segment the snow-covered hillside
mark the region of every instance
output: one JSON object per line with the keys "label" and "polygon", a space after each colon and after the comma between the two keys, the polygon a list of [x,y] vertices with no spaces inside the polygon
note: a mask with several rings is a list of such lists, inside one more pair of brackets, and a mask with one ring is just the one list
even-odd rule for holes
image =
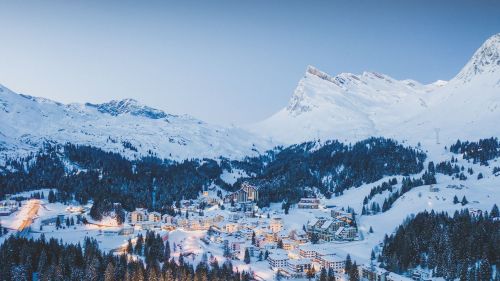
{"label": "snow-covered hillside", "polygon": [[337,139],[343,142],[352,142],[374,136],[381,136],[408,142],[412,145],[423,144],[426,149],[433,149],[438,139],[443,145],[449,145],[459,138],[473,140],[500,135],[500,127],[496,124],[500,117],[500,33],[488,39],[477,51],[457,76],[449,81],[439,81],[425,85],[413,80],[397,80],[386,75],[373,72],[365,72],[359,75],[347,73],[331,76],[311,66],[300,81],[288,105],[268,119],[251,126],[248,130],[211,125],[188,116],[177,116],[143,105],[131,99],[100,104],[62,104],[46,99],[16,94],[0,85],[0,155],[14,156],[38,150],[43,142],[86,144],[121,153],[129,157],[143,156],[152,153],[162,157],[177,159],[225,156],[235,158],[262,152],[276,144],[292,144],[315,139]]}
{"label": "snow-covered hillside", "polygon": [[232,158],[237,158],[258,153],[270,148],[271,144],[239,128],[228,128],[205,123],[189,116],[179,116],[168,114],[160,110],[145,106],[131,99],[100,104],[72,104],[66,105],[46,99],[17,94],[0,85],[0,152],[2,156],[14,157],[38,150],[44,142],[85,144],[120,153],[129,157],[144,156],[151,152],[161,157],[179,160],[189,158],[215,157],[222,155]]}
{"label": "snow-covered hillside", "polygon": [[477,51],[457,76],[448,82],[440,81],[425,85],[412,80],[397,80],[383,74],[368,72],[358,75],[347,73],[331,76],[312,67],[308,67],[305,75],[300,81],[288,105],[269,118],[253,126],[251,130],[285,143],[294,143],[314,139],[338,139],[342,141],[355,141],[371,136],[382,136],[418,142],[425,141],[436,142],[435,129],[439,129],[441,142],[452,142],[459,138],[473,138],[486,137],[500,134],[500,128],[495,123],[500,117],[500,33],[488,39]]}

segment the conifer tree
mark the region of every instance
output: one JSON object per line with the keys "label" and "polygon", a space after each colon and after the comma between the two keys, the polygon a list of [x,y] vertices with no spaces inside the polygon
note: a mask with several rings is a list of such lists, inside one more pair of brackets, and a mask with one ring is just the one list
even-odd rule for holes
{"label": "conifer tree", "polygon": [[499,217],[500,217],[500,214],[498,206],[495,203],[490,213],[490,216],[494,218]]}
{"label": "conifer tree", "polygon": [[250,254],[248,248],[245,249],[244,258],[244,262],[247,264],[249,264],[251,260],[250,258]]}
{"label": "conifer tree", "polygon": [[106,268],[104,276],[104,281],[114,281],[115,279],[115,270],[114,266],[112,262],[109,262]]}
{"label": "conifer tree", "polygon": [[350,254],[347,254],[346,258],[344,271],[347,273],[349,273],[351,269],[352,264],[352,260],[351,259]]}
{"label": "conifer tree", "polygon": [[311,268],[312,269],[307,270],[306,275],[307,279],[310,280],[314,278],[316,273],[316,271],[313,265]]}
{"label": "conifer tree", "polygon": [[170,259],[171,254],[170,251],[170,244],[168,240],[167,240],[165,244],[164,257],[164,262],[168,262]]}
{"label": "conifer tree", "polygon": [[325,267],[322,267],[321,271],[320,272],[319,281],[328,281],[328,275]]}
{"label": "conifer tree", "polygon": [[277,247],[279,249],[283,249],[284,245],[283,246],[283,242],[282,239],[278,240]]}
{"label": "conifer tree", "polygon": [[468,201],[465,196],[461,199],[463,200],[461,202],[462,206],[463,206],[469,203],[468,202]]}
{"label": "conifer tree", "polygon": [[358,268],[356,262],[354,262],[351,267],[350,274],[349,272],[350,281],[359,281],[359,275]]}

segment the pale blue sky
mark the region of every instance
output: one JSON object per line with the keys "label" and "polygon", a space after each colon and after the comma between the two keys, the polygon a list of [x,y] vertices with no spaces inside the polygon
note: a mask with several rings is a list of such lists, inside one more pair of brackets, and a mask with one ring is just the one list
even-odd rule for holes
{"label": "pale blue sky", "polygon": [[133,98],[171,113],[186,113],[210,122],[243,124],[262,120],[286,105],[307,65],[311,64],[331,74],[342,72],[360,73],[365,70],[381,72],[399,79],[411,78],[425,83],[440,79],[448,80],[455,75],[486,38],[500,31],[500,1],[403,1],[170,1],[0,1],[0,83],[18,92],[50,98],[63,102],[103,102],[112,99]]}

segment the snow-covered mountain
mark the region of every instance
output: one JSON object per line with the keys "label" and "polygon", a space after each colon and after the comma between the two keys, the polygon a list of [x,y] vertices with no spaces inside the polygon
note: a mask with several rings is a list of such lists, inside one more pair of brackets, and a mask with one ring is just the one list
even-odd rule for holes
{"label": "snow-covered mountain", "polygon": [[475,53],[469,61],[457,75],[445,86],[433,92],[429,97],[428,102],[431,106],[420,114],[407,119],[393,129],[393,133],[401,136],[415,139],[419,138],[424,141],[435,137],[430,131],[438,129],[441,142],[448,144],[458,139],[475,139],[500,135],[500,127],[497,122],[500,118],[500,33],[488,39]]}
{"label": "snow-covered mountain", "polygon": [[488,39],[477,51],[457,76],[448,82],[440,81],[425,85],[412,80],[397,80],[386,75],[372,72],[365,72],[360,75],[347,73],[331,76],[311,66],[307,68],[305,75],[300,81],[288,105],[269,118],[253,126],[251,130],[265,136],[270,136],[273,140],[288,143],[294,143],[314,139],[338,139],[344,141],[353,141],[372,136],[383,136],[419,142],[423,140],[436,141],[436,129],[439,129],[439,138],[443,141],[453,141],[459,138],[477,138],[500,134],[500,126],[495,126],[500,117],[500,33]]}
{"label": "snow-covered mountain", "polygon": [[63,104],[46,99],[17,94],[0,85],[0,157],[22,155],[39,149],[44,142],[86,144],[121,153],[129,157],[143,156],[153,153],[161,157],[176,159],[228,156],[234,159],[264,151],[276,144],[290,144],[317,139],[334,139],[351,142],[374,136],[382,136],[408,141],[412,143],[435,144],[437,137],[444,144],[450,144],[458,138],[470,140],[500,135],[500,126],[496,125],[500,117],[500,33],[488,39],[476,52],[454,79],[425,85],[413,80],[397,80],[386,75],[373,72],[365,72],[360,75],[345,73],[331,76],[311,66],[306,70],[287,106],[266,120],[251,126],[249,130],[230,128],[209,124],[188,116],[177,116],[143,105],[133,99],[128,99],[100,104]]}
{"label": "snow-covered mountain", "polygon": [[161,157],[179,160],[189,158],[217,157],[221,155],[233,158],[238,158],[248,155],[253,155],[270,147],[271,144],[240,128],[227,128],[206,123],[186,115],[180,116],[168,114],[160,110],[145,106],[134,100],[130,99],[99,104],[63,104],[46,99],[17,94],[0,85],[0,158],[20,156],[38,150],[44,142],[82,144],[91,145],[109,151],[119,152],[129,157],[145,156],[151,152]]}

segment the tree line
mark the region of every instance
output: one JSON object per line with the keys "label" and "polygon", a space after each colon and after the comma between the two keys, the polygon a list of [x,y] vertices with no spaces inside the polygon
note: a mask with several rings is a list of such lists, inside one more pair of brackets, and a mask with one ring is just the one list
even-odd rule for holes
{"label": "tree line", "polygon": [[234,168],[245,169],[254,176],[240,179],[234,184],[238,186],[242,181],[248,181],[261,188],[259,192],[260,206],[267,206],[272,202],[278,202],[285,201],[289,203],[295,203],[306,194],[305,187],[316,188],[328,198],[334,195],[341,195],[346,189],[379,180],[385,176],[400,175],[407,175],[420,172],[424,168],[423,163],[426,157],[422,151],[409,147],[404,146],[391,139],[379,138],[371,138],[356,143],[347,145],[336,141],[331,141],[320,145],[316,142],[308,142],[269,152],[265,155],[259,157],[247,158],[241,161],[232,161],[229,165]]}
{"label": "tree line", "polygon": [[[431,185],[437,183],[435,176],[435,168],[432,160],[428,165],[427,169],[420,178],[414,178],[406,177],[402,179],[401,184],[401,188],[393,192],[393,185],[397,184],[397,180],[395,178],[383,183],[379,186],[372,188],[369,195],[364,197],[362,211],[362,215],[375,214],[388,211],[396,201],[399,198],[414,188],[424,185]],[[381,207],[378,202],[372,202],[370,205],[370,201],[377,193],[381,194],[385,191],[389,191],[389,195],[385,198]]]}
{"label": "tree line", "polygon": [[[376,181],[385,176],[396,175],[407,175],[421,171],[426,155],[419,150],[404,146],[390,139],[372,138],[353,144],[345,145],[335,140],[320,145],[312,141],[287,147],[278,147],[257,157],[248,157],[242,160],[217,159],[190,159],[179,162],[149,156],[134,160],[127,159],[117,153],[107,152],[93,146],[67,144],[63,145],[45,145],[42,151],[21,159],[8,160],[7,165],[0,174],[0,196],[41,188],[54,188],[58,190],[50,201],[68,202],[75,200],[83,204],[92,199],[95,204],[93,217],[98,218],[113,209],[110,204],[119,202],[126,212],[140,207],[165,213],[171,212],[173,204],[183,199],[195,199],[208,186],[215,184],[229,191],[237,190],[244,180],[261,187],[258,205],[267,206],[273,202],[285,202],[287,207],[296,202],[304,195],[306,187],[315,188],[328,197],[342,194],[345,189]],[[243,177],[232,185],[225,183],[221,178],[223,170],[241,169],[251,177]]]}
{"label": "tree line", "polygon": [[162,254],[160,258],[150,254],[150,260],[145,264],[139,259],[130,259],[125,255],[116,256],[109,253],[105,253],[100,250],[96,239],[86,238],[83,244],[65,244],[55,239],[46,240],[43,236],[36,240],[11,236],[0,247],[0,280],[30,281],[35,279],[43,281],[48,280],[60,281],[67,280],[112,281],[116,280],[131,281],[193,281],[220,280],[237,281],[250,280],[251,274],[244,272],[233,272],[233,268],[230,262],[226,262],[221,265],[215,260],[203,261],[195,267],[181,259],[177,262],[172,259],[164,260]]}
{"label": "tree line", "polygon": [[394,272],[402,274],[418,267],[429,270],[434,277],[442,277],[448,280],[459,278],[461,280],[498,280],[499,274],[493,276],[493,266],[500,267],[500,221],[498,220],[499,214],[498,206],[494,205],[490,213],[485,212],[473,217],[467,209],[457,211],[451,216],[445,212],[439,213],[426,211],[409,218],[396,230],[395,234],[385,237],[381,254],[379,258],[382,267]]}
{"label": "tree line", "polygon": [[463,141],[457,140],[457,142],[450,146],[450,152],[463,155],[463,158],[468,160],[471,159],[475,163],[479,163],[482,165],[488,166],[488,161],[498,157],[500,157],[500,141],[496,138],[492,137],[487,139],[481,139],[477,142]]}

